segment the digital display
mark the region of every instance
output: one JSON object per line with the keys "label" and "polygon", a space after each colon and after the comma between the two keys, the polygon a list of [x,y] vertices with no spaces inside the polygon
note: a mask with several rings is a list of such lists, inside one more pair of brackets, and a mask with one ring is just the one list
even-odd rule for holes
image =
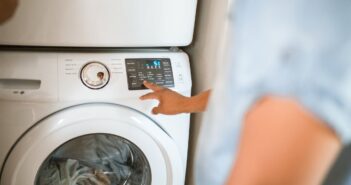
{"label": "digital display", "polygon": [[151,61],[148,61],[146,62],[144,67],[147,69],[161,69],[161,61],[159,60],[155,60]]}
{"label": "digital display", "polygon": [[143,84],[143,81],[146,80],[161,86],[168,87],[174,87],[174,82],[172,70],[171,62],[169,58],[138,58],[134,59],[130,58],[125,60],[126,64],[127,75],[128,81],[128,86],[129,90],[135,90],[146,89]]}

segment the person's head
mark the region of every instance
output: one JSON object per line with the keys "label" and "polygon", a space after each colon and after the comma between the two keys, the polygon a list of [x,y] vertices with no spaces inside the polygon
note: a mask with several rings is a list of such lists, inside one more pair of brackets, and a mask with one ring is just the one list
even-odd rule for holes
{"label": "person's head", "polygon": [[0,24],[6,22],[8,19],[12,17],[17,7],[18,1],[19,0],[0,0]]}

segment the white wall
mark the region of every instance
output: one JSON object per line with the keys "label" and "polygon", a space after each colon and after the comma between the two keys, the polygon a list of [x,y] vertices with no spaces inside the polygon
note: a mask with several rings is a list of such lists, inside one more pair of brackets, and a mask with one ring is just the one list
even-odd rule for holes
{"label": "white wall", "polygon": [[[193,82],[193,94],[196,94],[200,92],[211,88],[218,70],[218,66],[224,61],[224,54],[226,46],[228,22],[228,13],[230,0],[199,0],[197,14],[194,39],[193,44],[184,49],[190,54]],[[193,172],[194,170],[193,166],[196,142],[204,113],[200,114],[196,114],[192,115],[191,131],[190,135],[189,152],[187,175],[187,185],[194,185],[194,176]]]}

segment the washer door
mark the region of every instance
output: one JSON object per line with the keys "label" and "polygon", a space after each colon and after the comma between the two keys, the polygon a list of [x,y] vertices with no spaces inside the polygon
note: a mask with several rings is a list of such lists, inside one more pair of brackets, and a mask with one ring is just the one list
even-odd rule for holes
{"label": "washer door", "polygon": [[153,121],[141,113],[127,107],[111,104],[83,104],[60,111],[39,122],[20,139],[9,155],[5,164],[1,178],[1,185],[120,185],[176,185],[184,183],[183,176],[185,172],[175,143],[167,133]]}

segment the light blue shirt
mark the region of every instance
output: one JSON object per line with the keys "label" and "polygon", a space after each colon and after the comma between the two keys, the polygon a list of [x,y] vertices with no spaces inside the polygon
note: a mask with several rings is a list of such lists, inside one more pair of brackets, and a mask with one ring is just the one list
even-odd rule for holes
{"label": "light blue shirt", "polygon": [[326,122],[328,126],[338,134],[344,146],[344,150],[326,180],[324,185],[351,185],[351,42],[351,0],[237,0],[232,20],[235,32],[230,51],[231,56],[225,67],[226,71],[219,76],[213,91],[205,121],[202,126],[196,154],[197,158],[195,168],[196,179],[197,185],[223,185],[232,166],[236,153],[243,116],[252,104],[261,97],[268,94],[290,97],[296,99],[306,108],[315,115]]}

